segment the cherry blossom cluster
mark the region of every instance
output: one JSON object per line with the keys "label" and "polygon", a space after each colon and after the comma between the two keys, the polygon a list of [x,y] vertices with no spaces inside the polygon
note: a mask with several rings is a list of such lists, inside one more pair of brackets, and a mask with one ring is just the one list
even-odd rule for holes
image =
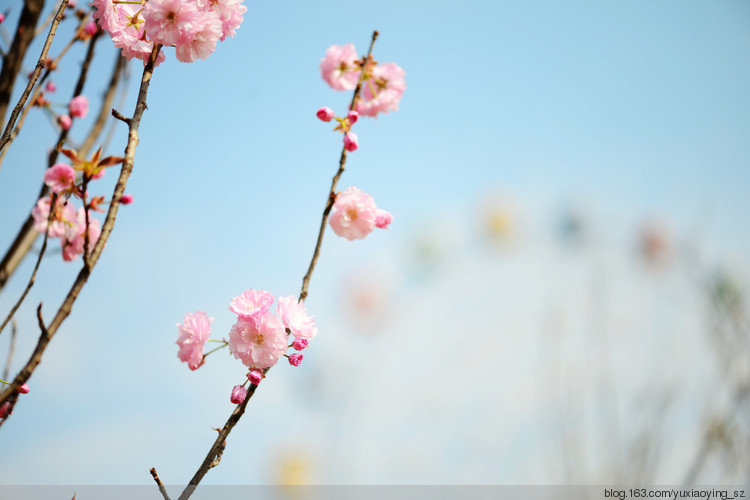
{"label": "cherry blossom cluster", "polygon": [[[94,153],[90,159],[82,159],[72,150],[64,149],[60,151],[71,160],[72,165],[65,163],[57,163],[46,171],[43,178],[51,192],[49,196],[41,198],[32,210],[32,216],[34,220],[34,228],[41,233],[47,232],[49,238],[60,238],[61,242],[63,260],[72,261],[84,253],[88,239],[88,252],[92,250],[101,233],[101,221],[93,216],[93,212],[103,212],[106,201],[103,196],[89,197],[87,190],[90,181],[101,178],[105,172],[105,168],[122,162],[123,158],[110,156],[101,159],[101,149]],[[121,204],[130,204],[133,199],[131,195],[123,195],[120,199]],[[81,199],[83,206],[76,209],[73,202],[74,198]]]}
{"label": "cherry blossom cluster", "polygon": [[399,103],[406,87],[404,79],[405,71],[394,63],[378,63],[370,58],[365,63],[364,58],[358,58],[354,45],[350,43],[343,46],[333,45],[327,49],[325,57],[321,59],[320,67],[322,78],[335,90],[341,91],[354,90],[361,77],[362,81],[362,91],[355,105],[356,111],[361,115],[375,117],[379,113],[385,113],[398,110]]}
{"label": "cherry blossom cluster", "polygon": [[[243,20],[243,15],[247,10],[240,0],[93,0],[92,4],[96,9],[94,16],[101,28],[109,33],[116,47],[122,48],[122,55],[129,59],[136,58],[147,61],[155,44],[176,47],[176,58],[182,62],[192,62],[198,59],[206,59],[215,49],[217,43],[228,37],[233,37]],[[157,66],[166,58],[161,51],[156,62]]]}
{"label": "cherry blossom cluster", "polygon": [[33,102],[32,105],[42,108],[49,112],[60,127],[65,130],[70,130],[74,118],[85,118],[89,110],[89,102],[87,97],[82,94],[71,99],[65,108],[65,112],[58,114],[52,109],[53,105],[47,98],[46,94],[56,92],[57,86],[53,81],[49,81]]}
{"label": "cherry blossom cluster", "polygon": [[[275,315],[271,310],[275,298],[270,292],[250,289],[231,299],[229,310],[237,315],[237,321],[230,329],[229,340],[213,341],[224,344],[218,348],[228,346],[230,353],[248,368],[247,379],[243,384],[235,386],[230,397],[231,402],[238,404],[243,402],[247,394],[246,383],[258,385],[265,375],[265,371],[275,365],[282,357],[286,357],[291,365],[299,366],[303,358],[301,353],[286,354],[289,348],[299,351],[305,349],[318,332],[312,316],[308,315],[305,304],[292,296],[278,297]],[[178,323],[178,338],[176,342],[179,347],[178,357],[181,361],[186,362],[191,370],[196,370],[203,364],[208,353],[204,354],[204,347],[211,334],[211,324],[214,319],[202,311],[185,314],[182,325]],[[290,335],[294,337],[290,345]]]}

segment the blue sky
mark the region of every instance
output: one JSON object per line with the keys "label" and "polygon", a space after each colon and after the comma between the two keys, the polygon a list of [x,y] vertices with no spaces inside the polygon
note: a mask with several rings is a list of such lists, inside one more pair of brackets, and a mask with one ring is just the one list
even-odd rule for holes
{"label": "blue sky", "polygon": [[[282,295],[298,294],[342,142],[314,114],[324,104],[341,114],[351,96],[328,89],[317,66],[328,45],[352,43],[364,53],[373,29],[380,30],[375,59],[405,68],[407,87],[399,111],[355,124],[361,148],[351,155],[339,188],[357,185],[395,215],[392,227],[350,244],[328,231],[307,302],[321,329],[318,354],[312,348],[300,369],[275,368],[233,436],[221,465],[206,478],[216,484],[275,482],[286,456],[305,456],[310,482],[421,483],[594,482],[607,473],[582,467],[573,477],[544,462],[566,417],[583,426],[568,398],[535,381],[549,361],[539,354],[550,317],[565,316],[563,366],[571,370],[567,384],[589,381],[593,374],[575,371],[586,357],[587,322],[591,284],[603,268],[611,295],[605,312],[619,361],[620,421],[628,421],[633,411],[625,402],[644,386],[639,373],[659,369],[658,357],[675,351],[695,372],[659,375],[685,384],[715,370],[706,358],[699,298],[678,262],[655,279],[632,262],[635,235],[645,220],[661,220],[678,250],[686,241],[697,246],[708,267],[730,265],[747,284],[750,160],[750,5],[742,1],[520,2],[246,2],[248,11],[236,37],[223,42],[206,62],[178,64],[171,49],[153,77],[129,190],[136,203],[121,209],[113,235],[89,284],[30,382],[34,389],[0,432],[0,448],[21,450],[21,459],[2,463],[2,483],[149,483],[148,468],[156,466],[167,483],[187,481],[208,447],[211,427],[221,425],[231,410],[228,390],[243,377],[240,364],[221,352],[194,374],[176,360],[175,325],[187,311],[207,310],[219,338],[231,327],[230,298],[251,287]],[[41,113],[33,113],[0,169],[0,247],[5,248],[33,204],[54,132]],[[49,318],[77,273],[77,265],[59,262],[59,255],[45,259],[38,282],[20,313],[15,370],[32,350],[36,336],[34,310],[40,300]],[[581,210],[595,242],[576,258],[557,253],[551,228],[569,205]],[[94,109],[116,54],[107,39],[101,41],[86,91]],[[496,209],[512,213],[512,236],[497,248],[482,239],[484,219]],[[708,387],[689,394],[675,411],[683,433],[696,432]],[[374,293],[378,321],[353,322],[346,311],[354,289]],[[79,46],[68,54],[57,81],[59,101],[68,99],[83,51]],[[9,310],[34,265],[27,260],[0,296],[0,310]],[[677,482],[692,442],[667,457],[658,479]],[[633,371],[626,353],[645,344],[657,357]],[[128,101],[119,111],[131,114],[141,65],[132,63]],[[440,426],[469,421],[452,441],[440,437]],[[125,142],[125,128],[119,125],[109,154],[120,154]],[[440,382],[456,389],[461,398],[440,400]],[[565,417],[536,420],[550,404]],[[602,416],[584,400],[581,411],[592,421]],[[101,193],[110,192],[114,174],[101,181]],[[20,2],[10,2],[9,32]],[[86,466],[66,464],[72,451]],[[63,45],[66,29],[62,29],[52,55]],[[80,139],[91,118],[72,132]],[[679,350],[679,330],[691,334]],[[428,424],[433,406],[443,415]],[[588,457],[599,457],[596,445],[589,444]],[[8,331],[0,339],[0,353],[5,353]],[[23,460],[43,460],[31,469]]]}

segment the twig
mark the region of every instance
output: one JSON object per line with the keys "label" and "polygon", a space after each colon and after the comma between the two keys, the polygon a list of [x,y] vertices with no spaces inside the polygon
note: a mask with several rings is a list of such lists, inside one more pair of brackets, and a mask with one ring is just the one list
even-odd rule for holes
{"label": "twig", "polygon": [[88,279],[104,248],[113,228],[120,203],[120,199],[125,190],[126,185],[133,168],[135,152],[138,142],[138,130],[139,124],[146,107],[146,99],[156,59],[162,46],[157,43],[152,51],[151,55],[144,69],[135,110],[129,124],[128,140],[119,177],[115,186],[106,217],[102,227],[101,234],[91,253],[88,266],[84,265],[63,302],[49,326],[46,329],[40,320],[40,327],[43,332],[35,350],[22,370],[18,373],[10,387],[0,394],[0,404],[9,399],[16,389],[26,382],[41,361],[42,355],[50,340],[71,312],[74,303]]}
{"label": "twig", "polygon": [[0,140],[0,151],[5,148],[10,139],[10,135],[16,120],[40,74],[45,65],[46,59],[51,43],[68,2],[68,0],[62,0],[59,8],[51,25],[41,53],[34,70],[31,78],[13,111]]}
{"label": "twig", "polygon": [[32,36],[36,37],[41,34],[52,21],[53,20],[55,11],[53,10],[52,10],[45,20],[35,29]]}
{"label": "twig", "polygon": [[[33,217],[29,214],[16,237],[0,263],[0,292],[31,247],[38,234],[34,227]],[[80,95],[83,89],[94,52],[94,46],[98,38],[95,36],[90,40],[90,44],[84,61],[73,93],[73,97]],[[53,166],[57,160],[60,149],[67,139],[69,131],[64,129],[60,133],[55,147],[50,151],[48,159],[48,168]],[[49,189],[47,185],[42,183],[37,200],[47,195]],[[0,158],[6,153],[1,151]]]}
{"label": "twig", "polygon": [[51,225],[55,212],[58,199],[58,195],[53,195],[50,206],[49,214],[47,220],[47,229],[45,230],[43,243],[34,268],[30,278],[23,292],[13,307],[4,321],[0,325],[0,335],[5,327],[13,318],[18,309],[35,283],[35,279],[47,246],[49,231],[49,226]]}
{"label": "twig", "polygon": [[10,369],[15,349],[15,345],[17,333],[17,324],[15,318],[11,324],[11,334],[10,343],[7,356],[2,378],[7,379]]}
{"label": "twig", "polygon": [[171,500],[168,494],[164,485],[158,476],[157,472],[155,468],[151,468],[150,471],[151,474],[158,487],[160,492],[165,500]]}
{"label": "twig", "polygon": [[[212,468],[218,465],[225,447],[228,435],[244,413],[247,406],[258,386],[251,385],[243,402],[236,407],[223,427],[219,432],[218,436],[202,463],[179,498],[179,500],[187,500],[192,494],[207,472]],[[300,297],[302,301],[307,295],[307,290],[312,273],[319,254],[326,221],[332,205],[330,194],[323,216],[320,232],[318,237],[314,255],[307,273],[304,278]],[[339,169],[333,180],[331,190],[333,194],[338,178],[343,174],[346,157],[346,149],[343,149],[339,165]],[[350,105],[349,110],[353,109],[360,92],[362,80],[365,73],[364,69],[361,74]],[[370,59],[372,51],[378,32],[374,31],[369,49],[363,64],[363,69]],[[263,369],[264,376],[270,368]]]}
{"label": "twig", "polygon": [[[320,254],[326,224],[335,199],[335,190],[339,179],[344,172],[347,155],[347,150],[343,146],[339,162],[339,169],[333,178],[323,214],[316,244],[313,255],[308,269],[303,279],[302,287],[299,300],[304,301],[308,294],[308,288],[310,280]],[[373,47],[379,33],[374,30],[368,52],[363,63],[363,69],[361,73],[348,110],[353,110],[360,93],[365,69],[370,60]]]}
{"label": "twig", "polygon": [[23,3],[23,8],[21,12],[17,29],[12,43],[6,55],[3,59],[2,68],[0,72],[0,123],[3,122],[17,77],[22,68],[22,64],[27,50],[35,37],[34,30],[44,6],[44,0],[28,0]]}

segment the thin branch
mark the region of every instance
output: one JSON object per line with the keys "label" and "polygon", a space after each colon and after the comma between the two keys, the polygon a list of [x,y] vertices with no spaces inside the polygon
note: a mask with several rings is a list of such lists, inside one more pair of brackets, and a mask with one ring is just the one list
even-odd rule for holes
{"label": "thin branch", "polygon": [[[335,200],[335,190],[339,179],[344,172],[347,155],[347,150],[343,146],[339,162],[339,169],[333,178],[323,214],[315,248],[308,270],[303,279],[302,287],[299,300],[304,301],[308,294],[308,288],[310,280],[320,254],[323,238],[327,221]],[[365,69],[370,60],[373,47],[378,35],[378,31],[374,31],[372,37],[368,52],[363,62],[363,70],[361,73],[348,110],[353,110],[355,106],[361,90],[363,78],[365,74]]]}
{"label": "thin branch", "polygon": [[32,36],[36,37],[41,34],[52,21],[54,18],[55,12],[56,11],[52,10],[46,19],[35,29]]}
{"label": "thin branch", "polygon": [[[247,406],[258,386],[251,384],[244,401],[236,407],[225,424],[221,429],[217,438],[200,466],[179,498],[179,500],[187,500],[192,494],[208,471],[218,465],[225,447],[227,437],[244,413]],[[312,273],[319,254],[326,221],[332,205],[332,196],[339,178],[343,172],[346,158],[346,152],[344,148],[339,164],[339,170],[334,177],[330,193],[323,216],[321,227],[318,237],[314,255],[307,273],[304,278],[300,297],[302,301],[307,295],[307,290]],[[354,108],[361,89],[361,84],[365,71],[362,71],[349,108],[350,110]],[[374,44],[379,32],[374,31],[369,49],[363,64],[363,69],[370,59]],[[268,372],[270,368],[263,369],[263,376]]]}
{"label": "thin branch", "polygon": [[[4,286],[17,267],[31,248],[38,234],[34,227],[33,217],[29,214],[16,237],[0,263],[0,291]],[[81,68],[72,97],[80,95],[84,86],[90,66],[90,62],[94,55],[94,46],[98,37],[94,36],[90,41],[86,56]],[[69,131],[62,128],[55,146],[50,152],[48,159],[48,168],[53,166],[57,160],[60,149],[67,139]],[[48,185],[42,183],[37,200],[47,195],[49,191]],[[7,150],[0,152],[0,162],[2,157]]]}
{"label": "thin branch", "polygon": [[146,100],[155,62],[161,47],[158,43],[154,48],[144,69],[135,110],[129,124],[128,140],[120,173],[112,195],[108,211],[103,224],[100,237],[94,247],[89,258],[88,266],[84,265],[63,302],[49,326],[45,329],[40,320],[40,327],[43,332],[35,350],[24,367],[15,378],[11,386],[0,394],[0,404],[9,399],[17,388],[27,381],[40,362],[43,354],[49,342],[69,315],[76,300],[97,262],[112,231],[115,221],[121,198],[125,190],[128,179],[133,169],[135,153],[138,142],[138,127],[143,114],[147,107]]}
{"label": "thin branch", "polygon": [[10,139],[10,135],[16,120],[38,78],[45,65],[46,59],[51,43],[68,2],[68,0],[62,0],[59,8],[51,25],[41,53],[34,70],[31,78],[13,111],[0,140],[0,151],[5,148]]}
{"label": "thin branch", "polygon": [[35,37],[34,30],[44,6],[44,0],[27,0],[24,4],[19,20],[18,26],[12,43],[2,62],[2,70],[0,70],[0,123],[3,122],[17,77],[22,69],[22,65],[27,49]]}
{"label": "thin branch", "polygon": [[16,338],[17,334],[17,324],[15,318],[11,324],[11,334],[10,343],[6,359],[6,362],[2,377],[5,381],[8,377],[14,354]]}
{"label": "thin branch", "polygon": [[171,500],[168,494],[164,485],[158,476],[157,472],[155,468],[150,468],[150,472],[159,489],[159,491],[162,495],[164,499],[165,500]]}
{"label": "thin branch", "polygon": [[35,283],[35,279],[43,257],[47,247],[49,233],[49,229],[55,214],[58,196],[54,195],[51,201],[49,214],[47,220],[47,229],[45,230],[43,243],[34,268],[30,278],[23,292],[13,307],[4,321],[0,325],[0,335],[5,327],[13,318],[18,309]]}

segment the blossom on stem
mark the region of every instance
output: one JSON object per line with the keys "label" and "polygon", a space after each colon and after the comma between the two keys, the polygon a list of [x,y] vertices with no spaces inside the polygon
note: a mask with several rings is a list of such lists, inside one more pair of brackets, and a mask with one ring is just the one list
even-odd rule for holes
{"label": "blossom on stem", "polygon": [[343,46],[333,45],[327,49],[325,57],[321,59],[320,65],[321,75],[324,80],[335,90],[353,90],[356,86],[359,79],[360,69],[359,65],[354,62],[357,60],[357,54],[354,45],[350,43]]}
{"label": "blossom on stem", "polygon": [[394,63],[377,64],[363,82],[361,95],[356,105],[356,109],[360,114],[373,117],[380,113],[398,110],[400,100],[406,87],[404,79],[405,71]]}
{"label": "blossom on stem", "polygon": [[288,360],[291,365],[297,367],[300,365],[303,359],[303,354],[299,353],[295,353],[288,356]]}
{"label": "blossom on stem", "polygon": [[232,390],[230,400],[234,404],[240,404],[244,402],[246,398],[247,394],[247,390],[241,385],[235,385]]}
{"label": "blossom on stem", "polygon": [[26,394],[30,392],[30,388],[29,388],[28,384],[25,383],[19,387],[19,393],[24,394]]}
{"label": "blossom on stem", "polygon": [[[6,418],[12,414],[12,409],[11,404],[8,400],[1,405],[0,406],[0,418]],[[1,18],[0,22],[2,22]]]}
{"label": "blossom on stem", "polygon": [[255,385],[259,385],[263,377],[263,375],[260,371],[256,370],[251,370],[247,375],[247,377],[251,384]]}
{"label": "blossom on stem", "polygon": [[195,370],[201,366],[203,359],[203,355],[204,345],[208,339],[211,333],[211,323],[214,319],[201,310],[194,313],[187,313],[184,317],[183,324],[177,324],[178,330],[178,337],[176,344],[179,346],[178,357],[181,361],[186,362],[191,370]]}
{"label": "blossom on stem", "polygon": [[292,342],[292,347],[296,350],[302,350],[306,348],[308,346],[309,342],[306,338],[297,338]]}
{"label": "blossom on stem", "polygon": [[356,134],[352,132],[346,132],[344,135],[344,146],[347,151],[352,152],[358,149],[358,138]]}
{"label": "blossom on stem", "polygon": [[[72,204],[58,196],[56,203],[55,210],[49,228],[48,237],[53,238],[64,236],[67,227],[73,225],[76,221],[76,212]],[[34,220],[34,229],[41,234],[47,231],[48,221],[50,213],[51,200],[48,196],[39,200],[36,205],[32,210],[32,217]]]}
{"label": "blossom on stem", "polygon": [[317,111],[316,115],[320,120],[325,122],[329,122],[333,119],[335,115],[334,111],[330,108],[326,107],[322,107]]}
{"label": "blossom on stem", "polygon": [[355,187],[350,187],[338,195],[332,208],[329,223],[334,232],[338,235],[344,237],[348,240],[362,239],[374,229],[375,225],[377,209],[372,196]]}
{"label": "blossom on stem", "polygon": [[69,112],[71,117],[83,118],[87,115],[89,107],[89,102],[87,96],[80,95],[75,97],[70,101],[69,106]]}
{"label": "blossom on stem", "polygon": [[230,331],[228,344],[230,352],[246,366],[259,369],[268,368],[274,365],[287,349],[287,335],[280,320],[267,311],[250,317],[240,317]]}
{"label": "blossom on stem", "polygon": [[71,117],[67,114],[62,114],[64,115],[59,115],[57,118],[57,122],[61,127],[64,130],[69,130],[72,125],[72,121]]}
{"label": "blossom on stem", "polygon": [[75,171],[72,166],[62,163],[57,163],[48,169],[44,174],[43,179],[45,183],[53,192],[58,194],[71,189],[74,187],[76,178]]}
{"label": "blossom on stem", "polygon": [[347,116],[350,125],[352,125],[358,121],[359,117],[359,113],[355,110],[350,110]]}
{"label": "blossom on stem", "polygon": [[233,298],[230,304],[229,310],[235,313],[241,318],[249,318],[253,316],[267,312],[274,300],[274,296],[269,292],[261,290],[248,289],[240,295]]}
{"label": "blossom on stem", "polygon": [[120,198],[120,203],[124,205],[128,205],[132,203],[134,199],[132,194],[123,194]]}
{"label": "blossom on stem", "polygon": [[53,81],[48,81],[46,85],[45,86],[45,91],[52,93],[54,93],[55,92],[57,88],[56,85]]}
{"label": "blossom on stem", "polygon": [[207,11],[198,14],[192,24],[193,28],[189,39],[177,44],[176,49],[176,56],[179,61],[188,63],[193,62],[197,59],[205,59],[211,55],[215,49],[217,43],[222,35],[222,24],[217,14],[213,11]]}
{"label": "blossom on stem", "polygon": [[388,212],[381,209],[377,209],[376,214],[375,226],[382,229],[387,229],[387,228],[393,220],[393,216]]}
{"label": "blossom on stem", "polygon": [[301,339],[310,340],[315,337],[318,331],[313,320],[313,316],[309,316],[304,302],[298,301],[296,297],[292,296],[287,296],[278,298],[278,304],[276,310],[284,325],[295,337],[295,339]]}

